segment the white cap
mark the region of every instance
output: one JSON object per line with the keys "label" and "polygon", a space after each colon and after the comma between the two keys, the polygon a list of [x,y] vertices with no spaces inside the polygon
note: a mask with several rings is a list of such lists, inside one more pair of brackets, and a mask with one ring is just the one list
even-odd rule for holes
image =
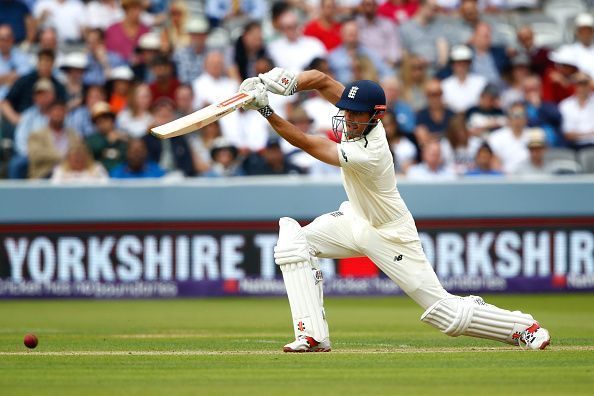
{"label": "white cap", "polygon": [[152,32],[148,32],[140,36],[138,43],[138,48],[145,50],[159,50],[161,47],[161,40],[159,34]]}
{"label": "white cap", "polygon": [[123,65],[125,66],[119,66],[112,69],[110,73],[109,78],[111,80],[122,80],[129,81],[133,80],[134,76],[134,74],[130,67]]}
{"label": "white cap", "polygon": [[562,46],[557,49],[549,53],[548,58],[553,62],[559,64],[572,65],[570,66],[578,67],[578,60],[574,52],[570,47],[566,46]]}
{"label": "white cap", "polygon": [[472,51],[468,46],[464,45],[457,45],[453,46],[450,52],[450,60],[453,61],[468,61],[472,60],[472,55],[473,57]]}
{"label": "white cap", "polygon": [[581,27],[594,27],[594,16],[591,15],[593,14],[587,13],[582,13],[578,15],[577,15],[575,19],[575,26],[576,28]]}
{"label": "white cap", "polygon": [[86,54],[82,52],[71,52],[73,53],[66,54],[63,58],[60,63],[60,68],[86,69],[88,65],[88,59]]}
{"label": "white cap", "polygon": [[185,26],[186,28],[187,33],[207,33],[209,29],[209,24],[207,20],[205,18],[201,17],[195,17],[190,19],[189,19]]}

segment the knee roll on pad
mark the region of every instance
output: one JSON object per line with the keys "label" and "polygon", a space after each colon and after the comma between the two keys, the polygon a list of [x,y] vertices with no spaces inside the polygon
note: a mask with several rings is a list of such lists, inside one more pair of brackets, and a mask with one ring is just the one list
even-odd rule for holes
{"label": "knee roll on pad", "polygon": [[427,309],[421,316],[421,320],[439,329],[444,333],[453,337],[464,335],[480,338],[485,338],[517,345],[519,334],[535,322],[533,316],[517,311],[509,311],[484,302],[481,297],[474,296],[460,297],[454,296],[440,300]]}

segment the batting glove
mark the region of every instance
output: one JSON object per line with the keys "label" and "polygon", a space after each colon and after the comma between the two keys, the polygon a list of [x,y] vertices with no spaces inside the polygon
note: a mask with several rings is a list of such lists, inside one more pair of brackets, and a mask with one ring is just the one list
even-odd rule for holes
{"label": "batting glove", "polygon": [[297,78],[296,74],[282,68],[276,67],[264,74],[259,74],[259,78],[269,91],[276,94],[287,96],[294,94],[297,89]]}
{"label": "batting glove", "polygon": [[267,106],[268,106],[268,92],[258,77],[255,77],[244,80],[240,86],[240,92],[245,92],[250,94],[254,96],[254,99],[243,106],[246,109],[258,110]]}

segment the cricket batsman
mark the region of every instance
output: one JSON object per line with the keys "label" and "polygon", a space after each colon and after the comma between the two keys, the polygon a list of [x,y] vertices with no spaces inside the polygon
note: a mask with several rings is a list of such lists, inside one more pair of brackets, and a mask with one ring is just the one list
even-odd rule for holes
{"label": "cricket batsman", "polygon": [[[424,254],[414,220],[398,191],[392,156],[381,120],[387,106],[384,91],[377,83],[367,80],[356,81],[344,86],[324,73],[314,70],[302,72],[298,75],[281,68],[275,68],[269,72],[244,81],[239,90],[254,94],[254,99],[245,106],[260,112],[278,134],[291,144],[321,161],[341,168],[342,182],[349,200],[342,203],[337,211],[321,215],[304,228],[293,218],[284,217],[279,220],[279,238],[274,250],[275,261],[282,271],[292,315],[295,340],[284,346],[284,352],[327,352],[331,350],[329,331],[323,304],[322,275],[317,264],[317,258],[343,258],[367,256],[424,310],[420,319],[452,337],[464,335],[495,340],[536,350],[545,348],[550,342],[550,334],[529,314],[499,308],[486,302],[479,296],[462,297],[450,294],[444,289]],[[268,101],[268,92],[285,95],[313,89],[340,109],[331,124],[338,143],[324,137],[306,134],[274,112]]]}

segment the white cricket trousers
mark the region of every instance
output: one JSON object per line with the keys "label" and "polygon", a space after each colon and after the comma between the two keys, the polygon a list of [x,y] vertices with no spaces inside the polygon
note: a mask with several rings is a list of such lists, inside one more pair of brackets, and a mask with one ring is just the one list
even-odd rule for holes
{"label": "white cricket trousers", "polygon": [[342,203],[338,212],[332,212],[320,216],[303,228],[308,242],[316,257],[333,259],[367,256],[407,294],[425,310],[441,299],[451,296],[440,283],[433,269],[425,256],[412,215],[408,212],[396,221],[375,227],[353,213],[349,201]]}

